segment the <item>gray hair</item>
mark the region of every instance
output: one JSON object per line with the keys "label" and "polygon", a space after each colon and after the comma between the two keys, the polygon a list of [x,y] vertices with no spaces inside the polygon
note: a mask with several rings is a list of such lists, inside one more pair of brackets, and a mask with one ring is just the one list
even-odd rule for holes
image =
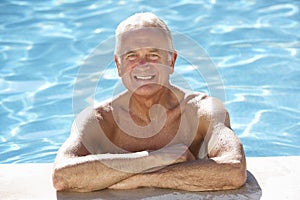
{"label": "gray hair", "polygon": [[115,33],[116,35],[115,53],[119,58],[120,54],[121,38],[120,36],[124,33],[131,30],[145,28],[160,28],[166,35],[171,50],[174,50],[173,40],[169,29],[163,20],[158,17],[152,13],[148,12],[144,12],[146,13],[137,13],[129,17],[120,23],[117,28]]}

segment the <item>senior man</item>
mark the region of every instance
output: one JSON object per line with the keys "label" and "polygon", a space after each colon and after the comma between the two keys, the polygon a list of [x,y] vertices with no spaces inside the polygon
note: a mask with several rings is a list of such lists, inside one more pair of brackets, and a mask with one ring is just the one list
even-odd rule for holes
{"label": "senior man", "polygon": [[70,136],[62,146],[58,152],[55,162],[53,174],[53,184],[57,190],[85,192],[106,189],[132,189],[142,187],[170,188],[191,191],[204,191],[233,189],[241,187],[246,182],[246,162],[242,144],[231,128],[229,116],[225,107],[218,99],[199,92],[186,91],[170,83],[169,79],[174,70],[177,54],[173,46],[171,34],[166,24],[159,18],[151,13],[138,13],[121,22],[116,31],[116,44],[114,58],[118,73],[127,90],[96,107],[88,107],[77,116],[73,123]]}

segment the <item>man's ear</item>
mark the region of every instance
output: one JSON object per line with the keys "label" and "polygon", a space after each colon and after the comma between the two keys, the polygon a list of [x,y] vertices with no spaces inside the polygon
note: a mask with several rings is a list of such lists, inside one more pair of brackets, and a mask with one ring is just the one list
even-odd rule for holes
{"label": "man's ear", "polygon": [[172,54],[172,56],[170,66],[172,68],[172,72],[171,73],[175,72],[174,71],[174,68],[177,57],[177,52],[174,50]]}
{"label": "man's ear", "polygon": [[121,78],[121,67],[118,56],[114,54],[114,59],[118,72],[118,74]]}

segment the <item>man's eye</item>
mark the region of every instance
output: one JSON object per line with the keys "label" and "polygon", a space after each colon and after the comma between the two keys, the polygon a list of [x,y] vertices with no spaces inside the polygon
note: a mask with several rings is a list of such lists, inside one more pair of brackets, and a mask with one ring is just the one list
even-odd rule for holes
{"label": "man's eye", "polygon": [[130,61],[132,61],[137,59],[137,55],[133,53],[129,53],[131,54],[126,55],[126,59]]}
{"label": "man's eye", "polygon": [[159,55],[155,53],[150,53],[152,54],[148,54],[150,55],[148,56],[150,60],[157,60],[161,57]]}

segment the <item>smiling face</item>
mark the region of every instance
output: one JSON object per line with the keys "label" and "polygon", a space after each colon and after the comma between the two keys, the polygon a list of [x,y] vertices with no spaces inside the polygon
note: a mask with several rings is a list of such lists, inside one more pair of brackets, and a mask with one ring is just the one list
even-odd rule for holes
{"label": "smiling face", "polygon": [[119,56],[115,56],[116,65],[120,76],[126,88],[130,91],[136,94],[145,96],[154,94],[162,88],[169,85],[169,76],[173,71],[176,58],[176,52],[173,52],[164,32],[158,28],[143,28],[135,30],[127,31],[120,36],[120,43]]}

